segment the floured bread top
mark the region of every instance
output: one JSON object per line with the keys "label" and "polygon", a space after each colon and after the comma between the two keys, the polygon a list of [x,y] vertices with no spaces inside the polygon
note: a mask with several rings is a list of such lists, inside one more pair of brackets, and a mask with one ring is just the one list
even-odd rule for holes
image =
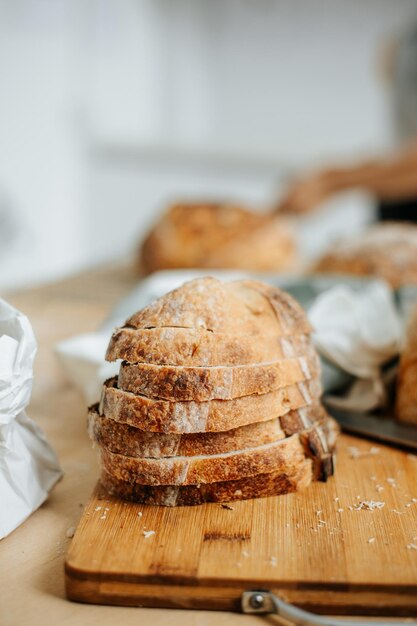
{"label": "floured bread top", "polygon": [[193,280],[166,294],[128,319],[125,325],[135,328],[175,327],[194,328],[215,332],[256,335],[275,334],[301,334],[311,332],[311,328],[302,309],[293,298],[281,290],[256,281],[235,281],[226,283],[214,278],[208,277]]}

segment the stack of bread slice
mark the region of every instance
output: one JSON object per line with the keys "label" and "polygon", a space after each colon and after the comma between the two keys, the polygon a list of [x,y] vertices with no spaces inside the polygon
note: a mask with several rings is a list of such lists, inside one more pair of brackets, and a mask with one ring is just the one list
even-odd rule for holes
{"label": "stack of bread slice", "polygon": [[278,289],[259,282],[244,280],[226,283],[213,278],[204,278],[191,281],[160,298],[128,319],[125,326],[115,331],[108,347],[107,360],[122,360],[119,375],[104,384],[100,404],[89,408],[89,428],[91,437],[98,444],[101,461],[101,481],[109,493],[136,501],[169,506],[219,502],[282,494],[303,488],[316,479],[326,480],[333,471],[333,451],[337,434],[335,422],[327,415],[320,403],[321,390],[319,361],[311,341],[311,328],[302,309],[289,295]]}

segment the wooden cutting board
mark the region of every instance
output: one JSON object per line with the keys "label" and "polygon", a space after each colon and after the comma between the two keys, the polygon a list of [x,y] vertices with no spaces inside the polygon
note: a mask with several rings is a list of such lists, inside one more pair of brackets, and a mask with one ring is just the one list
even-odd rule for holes
{"label": "wooden cutting board", "polygon": [[338,448],[336,475],[327,484],[317,483],[302,493],[242,502],[233,502],[228,506],[213,504],[194,507],[167,508],[127,503],[108,496],[98,485],[82,517],[66,559],[66,590],[69,599],[84,602],[134,606],[239,610],[241,593],[246,590],[272,590],[288,601],[314,611],[337,614],[417,615],[417,456],[394,450],[342,435]]}

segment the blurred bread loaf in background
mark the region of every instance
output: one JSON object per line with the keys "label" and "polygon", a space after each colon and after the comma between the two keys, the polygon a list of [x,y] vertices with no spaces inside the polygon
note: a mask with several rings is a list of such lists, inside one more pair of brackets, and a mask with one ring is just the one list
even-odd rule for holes
{"label": "blurred bread loaf in background", "polygon": [[185,202],[172,205],[162,216],[143,241],[140,252],[140,268],[147,273],[163,269],[188,268],[230,268],[263,271],[281,271],[293,268],[297,258],[295,236],[289,218],[264,212],[256,212],[235,204],[208,202]]}
{"label": "blurred bread loaf in background", "polygon": [[415,424],[417,424],[417,306],[414,307],[409,318],[404,348],[400,357],[396,393],[396,416],[398,420]]}
{"label": "blurred bread loaf in background", "polygon": [[313,271],[319,273],[349,274],[379,277],[388,282],[394,289],[404,285],[417,285],[417,225],[406,223],[388,222],[375,225],[366,230],[361,236],[346,239],[336,244],[315,263]]}

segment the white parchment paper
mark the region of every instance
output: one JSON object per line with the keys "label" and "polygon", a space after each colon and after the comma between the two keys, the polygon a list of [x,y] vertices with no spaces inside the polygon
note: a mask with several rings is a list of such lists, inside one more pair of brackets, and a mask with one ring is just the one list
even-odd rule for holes
{"label": "white parchment paper", "polygon": [[36,341],[29,320],[5,301],[0,298],[0,539],[6,536],[20,524],[46,500],[49,491],[62,475],[56,455],[46,440],[40,428],[26,416],[25,410],[30,400],[33,376],[33,363],[37,348]]}

